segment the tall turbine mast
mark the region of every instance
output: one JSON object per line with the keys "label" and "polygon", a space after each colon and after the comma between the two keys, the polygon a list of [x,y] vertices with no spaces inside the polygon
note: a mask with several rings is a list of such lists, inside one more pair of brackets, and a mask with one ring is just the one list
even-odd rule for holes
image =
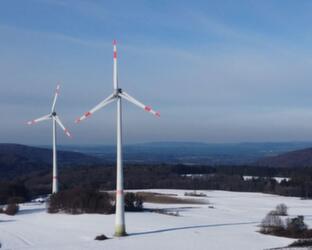
{"label": "tall turbine mast", "polygon": [[117,166],[116,197],[116,203],[115,226],[115,236],[125,236],[126,234],[124,207],[123,167],[122,142],[122,98],[137,106],[149,112],[158,117],[160,117],[160,113],[152,110],[150,106],[147,106],[137,100],[122,90],[118,85],[117,62],[117,43],[114,39],[113,44],[113,93],[106,98],[92,109],[76,120],[76,124],[92,115],[95,112],[104,107],[110,103],[116,100],[117,102],[117,162],[116,160]]}
{"label": "tall turbine mast", "polygon": [[52,185],[52,193],[57,193],[59,188],[58,183],[58,176],[57,159],[56,138],[56,126],[59,125],[65,133],[66,135],[70,137],[71,135],[70,133],[65,127],[58,116],[55,110],[56,103],[59,93],[60,89],[60,85],[58,84],[57,86],[52,104],[51,113],[42,117],[36,119],[28,122],[28,125],[33,125],[39,122],[47,120],[52,120],[52,135],[53,155],[53,164]]}
{"label": "tall turbine mast", "polygon": [[123,171],[122,144],[122,105],[121,98],[117,93],[122,93],[121,89],[118,89],[117,68],[117,56],[116,39],[113,43],[114,51],[113,59],[114,63],[114,68],[113,72],[114,82],[115,94],[117,98],[117,162],[116,160],[117,166],[116,195],[116,204],[115,227],[115,236],[122,236],[126,234],[125,224],[124,205]]}

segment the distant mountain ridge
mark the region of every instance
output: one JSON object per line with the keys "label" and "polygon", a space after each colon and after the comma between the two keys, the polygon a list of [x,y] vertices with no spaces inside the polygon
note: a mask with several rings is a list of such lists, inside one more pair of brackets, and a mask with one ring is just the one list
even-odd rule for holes
{"label": "distant mountain ridge", "polygon": [[260,159],[255,162],[255,165],[259,166],[270,167],[289,168],[296,167],[294,168],[312,167],[312,148],[308,148],[306,149],[298,150],[281,154],[276,156],[267,157]]}
{"label": "distant mountain ridge", "polygon": [[[0,143],[0,178],[3,177],[13,176],[17,174],[21,174],[36,170],[46,169],[52,166],[52,150],[50,149],[34,147],[23,145],[18,144]],[[87,164],[92,164],[100,162],[98,158],[81,153],[64,151],[58,151],[57,157],[59,166]]]}
{"label": "distant mountain ridge", "polygon": [[[167,142],[154,142],[134,144],[124,145],[124,159],[126,162],[137,163],[154,163],[183,164],[196,165],[200,164],[205,165],[235,165],[250,164],[261,158],[269,156],[275,156],[287,152],[312,147],[312,142],[285,142],[241,143],[215,143],[193,142]],[[74,145],[70,146],[62,146],[62,149],[71,151],[80,152],[96,156],[110,162],[115,162],[116,154],[116,147],[113,145],[87,145],[83,146],[79,145]]]}
{"label": "distant mountain ridge", "polygon": [[[186,142],[162,142],[158,143],[150,143],[129,145],[125,145],[124,150],[124,155],[125,165],[130,164],[163,164],[206,165],[216,166],[225,165],[247,165],[281,167],[308,167],[312,166],[312,143],[248,143],[214,144]],[[50,169],[52,164],[52,153],[51,149],[47,147],[43,148],[16,144],[0,143],[0,179],[14,177],[24,175],[31,172]],[[68,166],[69,167],[82,165],[87,166],[98,164],[107,166],[115,163],[116,157],[116,146],[87,146],[73,145],[71,146],[59,146],[58,155],[58,163],[60,167]],[[309,149],[301,149],[305,147]]]}

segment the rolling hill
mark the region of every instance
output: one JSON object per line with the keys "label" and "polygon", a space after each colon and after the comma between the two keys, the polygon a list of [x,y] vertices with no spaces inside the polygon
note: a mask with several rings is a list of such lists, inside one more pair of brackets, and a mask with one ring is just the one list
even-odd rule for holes
{"label": "rolling hill", "polygon": [[265,157],[256,161],[255,165],[259,166],[272,167],[288,168],[295,167],[312,167],[312,148],[307,148],[307,149],[292,151],[293,152],[284,153],[276,156],[266,157]]}
{"label": "rolling hill", "polygon": [[[2,143],[0,146],[0,178],[14,177],[18,175],[24,174],[29,172],[37,170],[41,170],[49,168],[52,164],[52,151],[51,149],[32,147],[23,145],[15,144]],[[88,165],[93,164],[101,162],[97,157],[91,156],[81,153],[65,151],[58,151],[58,162],[60,167],[68,166],[83,165],[81,164]]]}
{"label": "rolling hill", "polygon": [[[269,156],[273,156],[292,151],[312,147],[312,142],[285,142],[281,143],[277,142],[259,143],[209,143],[187,142],[152,142],[150,143],[132,144],[124,145],[124,160],[128,163],[161,164],[161,163],[172,164],[201,165],[238,165],[251,164],[257,160]],[[70,146],[60,146],[64,150],[85,153],[103,159],[107,162],[114,163],[116,156],[116,145],[72,145]]]}

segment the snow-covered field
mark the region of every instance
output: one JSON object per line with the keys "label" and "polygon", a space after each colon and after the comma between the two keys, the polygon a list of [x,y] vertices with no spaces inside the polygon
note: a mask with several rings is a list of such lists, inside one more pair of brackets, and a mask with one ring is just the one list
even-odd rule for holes
{"label": "snow-covered field", "polygon": [[[283,180],[288,181],[291,179],[287,177],[272,177],[270,178],[274,179],[279,183],[281,183]],[[243,176],[243,179],[246,180],[250,180],[254,178],[255,179],[261,178],[258,176]]]}
{"label": "snow-covered field", "polygon": [[[177,204],[145,204],[145,207],[154,208],[179,208],[179,216],[171,216],[148,212],[140,213],[126,213],[127,232],[129,236],[121,238],[114,238],[114,215],[86,215],[46,214],[45,205],[37,204],[27,204],[21,205],[21,211],[15,216],[0,215],[0,241],[4,250],[21,250],[33,249],[40,250],[83,250],[88,249],[101,250],[105,249],[114,250],[130,250],[153,249],[158,250],[175,249],[180,250],[193,249],[228,249],[243,250],[262,249],[285,246],[294,241],[286,238],[263,235],[257,232],[259,223],[265,215],[279,203],[285,203],[289,208],[289,215],[304,215],[307,224],[312,227],[312,201],[289,197],[284,197],[258,193],[246,193],[219,191],[198,191],[208,194],[206,198],[215,207],[210,209],[208,204],[203,205]],[[177,194],[183,196],[184,190],[148,190],[154,192]],[[105,241],[95,241],[94,237],[100,234],[104,234],[112,238]]]}

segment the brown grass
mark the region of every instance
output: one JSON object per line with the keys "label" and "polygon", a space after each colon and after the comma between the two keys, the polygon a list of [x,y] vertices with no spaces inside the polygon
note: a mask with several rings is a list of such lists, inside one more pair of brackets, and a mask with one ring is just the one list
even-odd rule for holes
{"label": "brown grass", "polygon": [[205,200],[199,199],[185,198],[181,198],[174,196],[169,195],[171,194],[163,194],[147,192],[137,192],[137,194],[141,196],[144,202],[156,203],[163,204],[208,204],[209,202]]}

